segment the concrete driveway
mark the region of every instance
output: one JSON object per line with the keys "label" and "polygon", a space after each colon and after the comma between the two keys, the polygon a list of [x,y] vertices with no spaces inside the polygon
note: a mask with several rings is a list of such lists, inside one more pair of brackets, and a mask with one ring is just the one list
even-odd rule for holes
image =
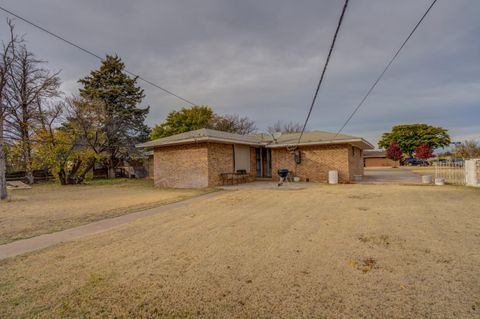
{"label": "concrete driveway", "polygon": [[402,168],[365,168],[363,180],[361,183],[384,183],[407,184],[421,184],[421,176],[410,171],[410,170]]}

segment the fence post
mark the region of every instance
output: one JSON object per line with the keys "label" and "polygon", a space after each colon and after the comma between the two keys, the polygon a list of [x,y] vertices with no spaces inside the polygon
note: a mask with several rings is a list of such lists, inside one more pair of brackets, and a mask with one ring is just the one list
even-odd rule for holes
{"label": "fence post", "polygon": [[480,166],[480,159],[471,159],[465,161],[465,175],[466,185],[469,186],[473,186],[480,187],[480,182],[478,174],[477,175],[478,166]]}

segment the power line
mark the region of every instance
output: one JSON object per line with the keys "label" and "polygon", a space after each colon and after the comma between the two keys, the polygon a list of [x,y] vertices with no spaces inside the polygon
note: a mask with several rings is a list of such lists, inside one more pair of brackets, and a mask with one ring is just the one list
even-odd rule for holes
{"label": "power line", "polygon": [[388,70],[394,61],[398,56],[407,43],[421,24],[438,0],[434,0],[430,5],[419,21],[417,23],[395,54],[375,81],[366,94],[360,102],[349,116],[342,126],[335,135],[332,140],[335,140],[338,136],[348,124],[353,117],[361,107],[364,103],[385,74]]}
{"label": "power line", "polygon": [[[38,29],[66,43],[94,57],[102,61],[104,59],[97,54],[81,46],[44,28],[27,19],[22,17],[15,13],[1,6],[0,5],[0,10],[1,10],[17,18]],[[146,83],[151,85],[191,105],[199,105],[192,102],[185,98],[184,98],[169,90],[164,88],[161,86],[134,73],[127,70],[125,70],[126,73],[139,79]]]}
{"label": "power line", "polygon": [[322,71],[314,96],[311,104],[304,124],[298,140],[297,145],[299,144],[306,128],[307,124],[312,112],[317,96],[325,75],[331,56],[334,48],[339,31],[342,24],[343,20],[348,4],[349,0],[345,0],[345,3],[342,10],[334,36],[330,47],[329,52]]}
{"label": "power line", "polygon": [[11,136],[4,136],[5,143],[12,142],[14,143],[19,142],[27,142],[33,144],[50,144],[53,146],[57,145],[61,145],[79,147],[89,147],[93,148],[100,147],[104,147],[106,150],[113,147],[124,147],[124,145],[118,144],[110,144],[100,143],[100,145],[96,145],[96,142],[92,143],[84,142],[83,143],[79,142],[65,142],[56,140],[50,136],[42,139],[29,137],[27,138],[23,138]]}

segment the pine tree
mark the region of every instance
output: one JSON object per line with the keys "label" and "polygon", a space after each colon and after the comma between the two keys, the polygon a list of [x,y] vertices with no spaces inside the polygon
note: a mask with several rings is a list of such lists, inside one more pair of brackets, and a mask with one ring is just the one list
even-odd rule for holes
{"label": "pine tree", "polygon": [[104,104],[106,116],[103,125],[103,129],[107,139],[109,158],[106,163],[109,169],[109,177],[114,177],[114,168],[119,164],[120,160],[130,158],[135,152],[135,144],[142,142],[148,139],[149,128],[145,125],[145,119],[149,111],[149,107],[140,109],[139,105],[145,96],[143,90],[137,84],[137,78],[133,78],[125,73],[125,65],[118,56],[113,56],[107,55],[103,61],[99,69],[92,71],[90,75],[78,81],[84,86],[80,90],[80,96],[86,99],[101,101]]}

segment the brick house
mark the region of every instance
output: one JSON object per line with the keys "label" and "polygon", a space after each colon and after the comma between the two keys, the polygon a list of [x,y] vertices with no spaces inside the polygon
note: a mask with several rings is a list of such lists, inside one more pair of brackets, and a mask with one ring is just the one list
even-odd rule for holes
{"label": "brick house", "polygon": [[396,167],[400,166],[400,161],[394,161],[386,157],[386,152],[384,151],[365,151],[363,155],[364,161],[364,167]]}
{"label": "brick house", "polygon": [[305,132],[300,142],[295,149],[300,133],[282,134],[274,138],[271,134],[262,134],[242,135],[207,129],[201,129],[151,141],[139,145],[136,147],[153,149],[153,173],[155,185],[161,187],[189,188],[194,187],[209,187],[221,185],[222,181],[220,174],[234,172],[238,170],[246,170],[250,180],[260,179],[265,180],[278,180],[277,170],[281,168],[287,168],[303,181],[326,182],[329,170],[338,170],[340,182],[348,182],[352,180],[354,175],[363,175],[363,150],[374,148],[371,144],[362,138],[346,135],[340,135],[333,141],[334,133],[317,131]]}

